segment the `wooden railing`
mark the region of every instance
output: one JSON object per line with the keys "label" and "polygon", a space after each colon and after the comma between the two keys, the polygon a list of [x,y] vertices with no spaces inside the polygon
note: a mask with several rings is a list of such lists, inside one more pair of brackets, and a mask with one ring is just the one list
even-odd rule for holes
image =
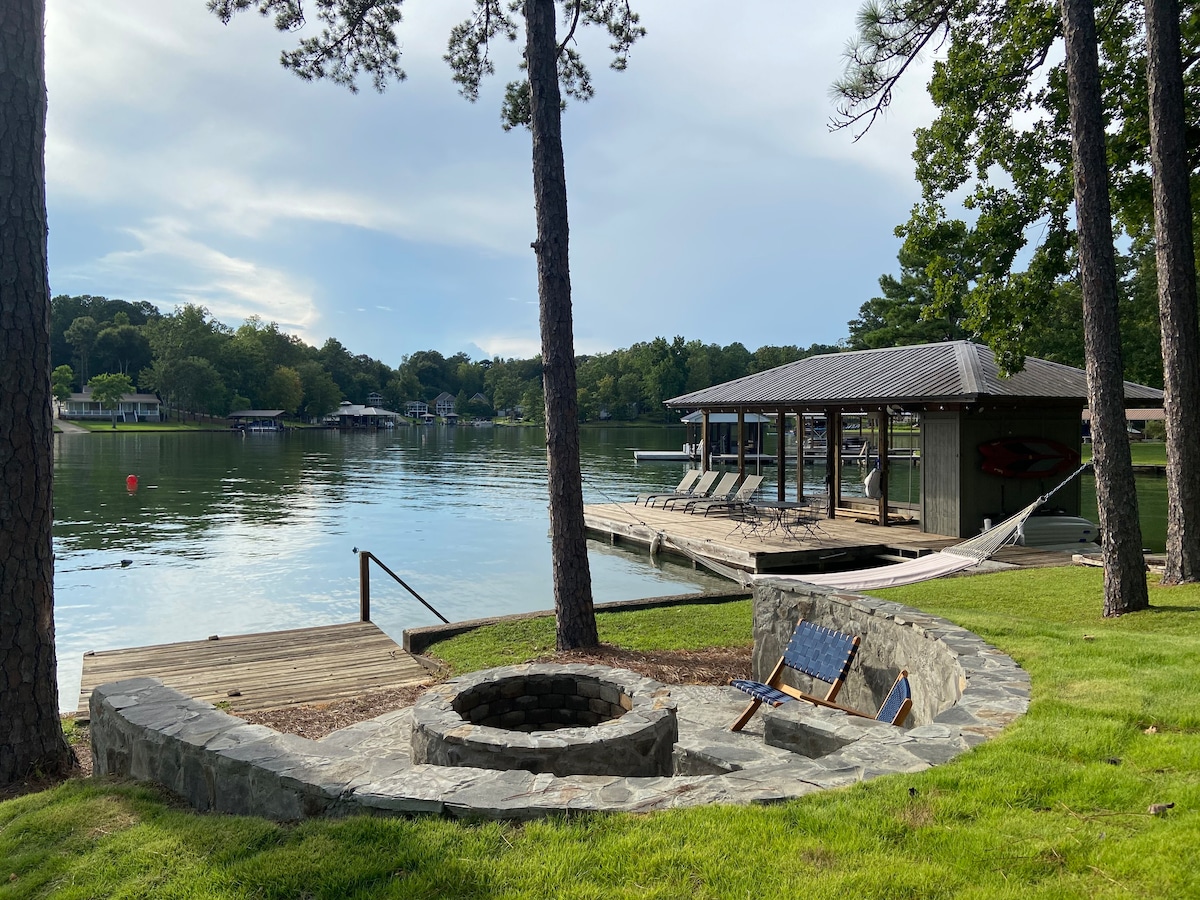
{"label": "wooden railing", "polygon": [[448,624],[449,620],[430,604],[384,563],[368,551],[355,549],[359,557],[360,593],[360,620],[364,622],[370,622],[370,564],[372,560],[394,580],[444,623]]}

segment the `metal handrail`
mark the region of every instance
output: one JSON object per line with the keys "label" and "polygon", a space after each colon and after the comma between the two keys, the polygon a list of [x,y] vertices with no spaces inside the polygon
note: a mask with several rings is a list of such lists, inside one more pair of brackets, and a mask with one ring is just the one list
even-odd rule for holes
{"label": "metal handrail", "polygon": [[360,591],[360,621],[370,622],[370,578],[369,567],[372,560],[394,580],[444,623],[449,624],[449,620],[436,609],[385,564],[370,552],[356,548],[352,551],[359,556]]}

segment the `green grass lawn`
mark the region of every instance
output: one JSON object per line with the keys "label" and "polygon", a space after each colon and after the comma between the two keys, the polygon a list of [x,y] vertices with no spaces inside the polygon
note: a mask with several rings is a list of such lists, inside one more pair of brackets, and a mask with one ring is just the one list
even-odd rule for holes
{"label": "green grass lawn", "polygon": [[228,431],[228,425],[220,422],[182,422],[178,421],[162,422],[118,422],[115,430],[112,426],[111,421],[71,420],[72,424],[76,424],[91,432],[99,433],[126,432],[177,432]]}
{"label": "green grass lawn", "polygon": [[[1200,897],[1200,685],[1200,587],[1152,588],[1153,610],[1109,621],[1101,619],[1101,572],[1093,569],[1049,569],[941,580],[885,593],[888,597],[954,619],[1012,655],[1033,674],[1031,710],[996,739],[945,765],[768,807],[709,807],[643,815],[590,815],[519,825],[363,817],[282,825],[254,819],[192,814],[150,787],[123,783],[77,781],[0,804],[0,897],[511,898],[991,898]],[[749,641],[749,605],[745,602],[604,615],[601,636],[634,647],[696,647]],[[457,638],[435,649],[458,668],[504,663],[544,653],[552,630],[544,621]],[[1162,817],[1147,812],[1156,803],[1175,803]]]}
{"label": "green grass lawn", "polygon": [[[1139,441],[1130,443],[1132,464],[1137,465],[1145,465],[1166,466],[1166,444],[1160,441]],[[1083,445],[1081,457],[1084,462],[1092,460],[1092,447],[1089,443]]]}

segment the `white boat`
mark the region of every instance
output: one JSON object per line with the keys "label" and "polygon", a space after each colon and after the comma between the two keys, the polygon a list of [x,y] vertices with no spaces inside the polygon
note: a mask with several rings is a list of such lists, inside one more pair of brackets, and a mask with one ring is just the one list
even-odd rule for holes
{"label": "white boat", "polygon": [[1098,551],[1099,531],[1098,526],[1085,518],[1073,516],[1054,515],[1040,516],[1036,515],[1030,517],[1018,532],[1017,543],[1034,549],[1086,552]]}

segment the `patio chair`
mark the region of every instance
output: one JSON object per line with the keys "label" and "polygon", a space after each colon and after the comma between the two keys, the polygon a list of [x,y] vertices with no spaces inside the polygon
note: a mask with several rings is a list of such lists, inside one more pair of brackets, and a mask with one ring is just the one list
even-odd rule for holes
{"label": "patio chair", "polygon": [[699,501],[692,505],[690,511],[694,513],[703,509],[705,517],[714,510],[730,513],[745,507],[764,482],[764,477],[760,475],[748,475],[730,498],[722,500],[718,499]]}
{"label": "patio chair", "polygon": [[902,669],[896,679],[876,714],[872,715],[832,701],[821,701],[814,698],[806,698],[817,705],[837,709],[857,717],[876,720],[900,727],[906,719],[912,708],[911,686],[908,680],[908,671]]}
{"label": "patio chair", "polygon": [[[754,698],[729,729],[734,732],[740,731],[764,701],[774,707],[795,699],[804,700],[819,705],[832,704],[841,688],[861,639],[802,619],[797,624],[787,648],[765,683],[749,680],[733,680],[730,685]],[[824,699],[815,697],[784,683],[782,677],[788,668],[830,684]]]}
{"label": "patio chair", "polygon": [[681,502],[684,511],[690,511],[693,505],[702,501],[717,501],[729,499],[736,490],[741,476],[736,471],[723,475],[710,495],[685,498],[676,498],[664,504],[664,508],[678,508],[674,505]]}
{"label": "patio chair", "polygon": [[667,504],[675,500],[692,498],[697,499],[702,498],[708,495],[720,474],[714,470],[710,470],[701,475],[690,491],[660,495],[644,504],[650,507],[654,507],[660,504],[665,508]]}
{"label": "patio chair", "polygon": [[[908,671],[902,669],[892,687],[882,703],[878,712],[873,718],[880,721],[897,726],[902,726],[912,708],[911,687],[908,680]],[[857,716],[868,717],[866,714],[850,711]]]}
{"label": "patio chair", "polygon": [[635,504],[642,503],[649,505],[649,501],[656,498],[667,496],[677,496],[681,494],[689,493],[703,473],[697,469],[689,469],[674,490],[658,494],[641,494],[636,497],[634,502]]}

